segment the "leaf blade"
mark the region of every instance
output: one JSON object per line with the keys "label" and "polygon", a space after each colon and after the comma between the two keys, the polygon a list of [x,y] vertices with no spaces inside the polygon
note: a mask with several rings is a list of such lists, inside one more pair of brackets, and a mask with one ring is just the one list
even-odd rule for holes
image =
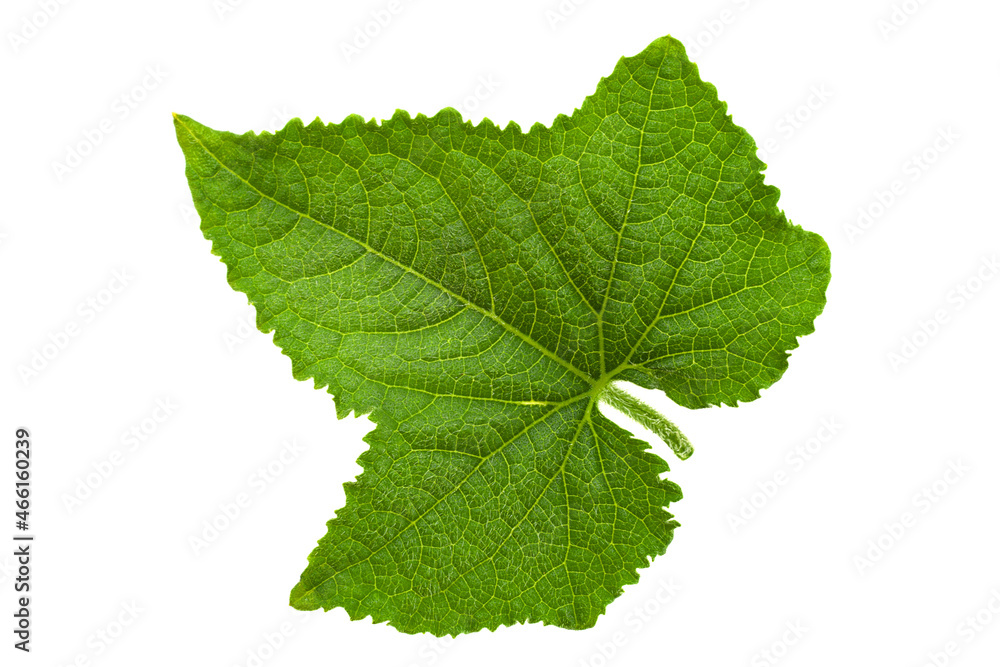
{"label": "leaf blade", "polygon": [[219,133],[182,116],[174,117],[203,231],[227,266],[229,282],[256,306],[260,330],[275,331],[275,342],[292,361],[294,376],[329,388],[340,415],[370,413],[375,422],[358,481],[345,485],[348,503],[329,524],[290,599],[302,609],[344,607],[353,619],[369,615],[405,631],[453,634],[527,621],[588,628],[650,558],[664,553],[677,525],[666,508],[681,492],[662,477],[667,464],[598,412],[595,401],[613,378],[659,389],[687,407],[751,400],[785,371],[788,353],[823,308],[830,254],[821,238],[791,225],[777,208],[778,190],[764,183],[752,138],[730,120],[712,85],[702,82],[677,41],[664,37],[633,58],[625,58],[572,115],[529,129],[465,124],[454,110],[413,118],[401,111],[380,124],[353,116],[336,125],[295,121],[273,135]]}

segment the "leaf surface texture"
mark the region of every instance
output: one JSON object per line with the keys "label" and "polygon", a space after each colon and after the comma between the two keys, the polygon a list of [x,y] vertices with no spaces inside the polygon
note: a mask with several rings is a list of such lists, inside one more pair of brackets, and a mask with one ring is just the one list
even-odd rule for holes
{"label": "leaf surface texture", "polygon": [[523,622],[541,622],[569,628],[589,628],[650,558],[664,553],[677,525],[666,506],[682,497],[663,460],[602,414],[596,399],[611,380],[625,380],[666,393],[675,403],[692,408],[754,400],[786,370],[788,354],[824,307],[830,254],[822,238],[791,224],[777,207],[778,189],[765,184],[753,139],[731,121],[713,86],[702,81],[678,42],[666,36],[635,57],[624,58],[573,114],[523,132],[515,123],[502,129],[487,120],[474,127],[449,108],[431,117],[400,112],[380,124],[352,115],[339,124],[293,121],[276,133],[231,135],[177,115],[176,126],[203,232],[228,268],[228,279],[257,309],[257,323],[291,359],[294,377],[313,380],[334,395],[338,415],[370,413],[377,425],[359,462],[365,471],[345,487],[347,500],[312,554],[290,601],[299,609],[344,607],[353,619],[368,616],[409,633],[455,634]]}

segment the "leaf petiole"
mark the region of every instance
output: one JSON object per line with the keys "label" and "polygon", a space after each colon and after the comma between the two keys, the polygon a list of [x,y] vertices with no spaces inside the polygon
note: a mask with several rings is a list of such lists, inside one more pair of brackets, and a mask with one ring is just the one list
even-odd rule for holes
{"label": "leaf petiole", "polygon": [[649,405],[627,393],[610,382],[599,393],[598,400],[607,404],[620,411],[633,420],[654,433],[669,446],[680,459],[685,460],[693,454],[693,448],[687,437],[671,422]]}

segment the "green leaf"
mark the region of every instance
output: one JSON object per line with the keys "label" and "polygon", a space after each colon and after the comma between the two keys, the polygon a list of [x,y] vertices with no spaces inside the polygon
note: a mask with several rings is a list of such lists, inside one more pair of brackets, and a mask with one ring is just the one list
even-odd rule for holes
{"label": "green leaf", "polygon": [[338,416],[369,413],[378,427],[367,436],[359,479],[345,485],[347,501],[312,554],[290,601],[298,609],[343,607],[353,619],[369,616],[409,633],[455,634],[522,622],[589,628],[653,556],[663,554],[677,525],[665,507],[682,496],[675,484],[661,478],[668,465],[600,412],[599,398],[621,407],[686,455],[686,439],[668,422],[609,383],[627,381],[662,392],[688,408],[753,400],[786,370],[788,354],[824,307],[830,254],[822,238],[789,223],[777,206],[778,190],[764,182],[752,137],[733,123],[712,85],[702,82],[679,42],[666,36],[617,66],[573,114],[523,132],[517,125],[469,124],[450,108],[429,118],[400,111],[381,124],[352,115],[336,125],[294,120],[277,133],[230,135],[177,115],[176,128],[203,231],[227,266],[229,282],[255,305],[258,324],[290,358],[296,379],[312,378],[335,397]]}

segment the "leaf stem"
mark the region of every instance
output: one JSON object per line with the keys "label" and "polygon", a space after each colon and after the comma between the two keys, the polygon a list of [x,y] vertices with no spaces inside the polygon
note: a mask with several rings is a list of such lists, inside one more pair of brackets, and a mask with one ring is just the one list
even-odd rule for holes
{"label": "leaf stem", "polygon": [[671,422],[649,405],[627,393],[609,382],[600,393],[598,400],[605,403],[618,410],[655,434],[669,446],[680,459],[685,460],[693,454],[693,447],[685,435]]}

